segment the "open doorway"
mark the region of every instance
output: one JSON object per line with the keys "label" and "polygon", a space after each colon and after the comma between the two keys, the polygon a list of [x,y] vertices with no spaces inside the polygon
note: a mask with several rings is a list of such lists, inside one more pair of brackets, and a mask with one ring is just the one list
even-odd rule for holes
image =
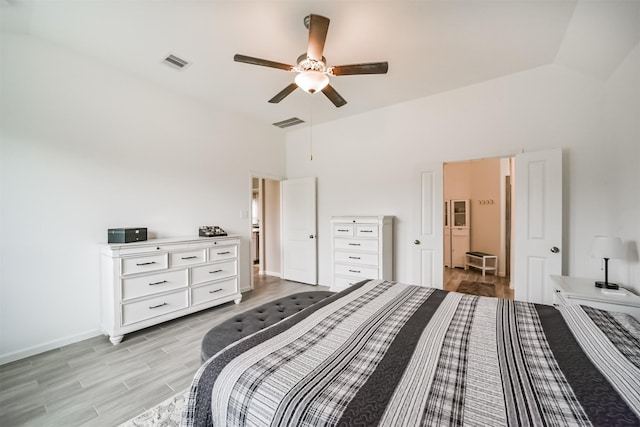
{"label": "open doorway", "polygon": [[444,289],[454,291],[513,299],[513,289],[511,285],[511,263],[513,247],[511,214],[514,202],[512,183],[514,176],[514,158],[505,157],[445,163],[443,168],[444,224],[443,265]]}
{"label": "open doorway", "polygon": [[281,219],[280,209],[281,205],[280,196],[280,180],[253,175],[252,179],[251,206],[251,258],[252,274],[251,283],[253,289],[258,281],[264,282],[271,276],[281,277],[281,231],[280,227]]}

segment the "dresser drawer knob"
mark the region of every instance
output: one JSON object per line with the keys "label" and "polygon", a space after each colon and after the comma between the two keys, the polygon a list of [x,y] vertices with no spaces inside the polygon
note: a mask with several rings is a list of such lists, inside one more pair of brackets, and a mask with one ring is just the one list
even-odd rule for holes
{"label": "dresser drawer knob", "polygon": [[362,233],[371,233],[374,231],[372,230],[361,230]]}
{"label": "dresser drawer knob", "polygon": [[359,243],[350,243],[347,245],[354,246],[361,246],[361,244]]}
{"label": "dresser drawer knob", "polygon": [[187,257],[183,257],[180,259],[184,260],[195,259],[198,257],[196,256],[189,256]]}
{"label": "dresser drawer knob", "polygon": [[218,270],[211,271],[208,273],[213,274],[218,273],[223,271],[222,269],[218,269]]}
{"label": "dresser drawer knob", "polygon": [[349,272],[356,273],[361,273],[361,271],[349,269]]}
{"label": "dresser drawer knob", "polygon": [[151,262],[140,263],[136,263],[137,266],[142,266],[155,264],[156,263],[155,261],[151,261]]}
{"label": "dresser drawer knob", "polygon": [[218,289],[209,291],[209,293],[215,293],[219,292],[223,290],[224,289],[220,288]]}
{"label": "dresser drawer knob", "polygon": [[359,260],[362,258],[354,256],[350,256],[347,258],[352,259]]}
{"label": "dresser drawer knob", "polygon": [[351,230],[345,229],[339,229],[336,231],[343,232],[348,232]]}
{"label": "dresser drawer knob", "polygon": [[157,305],[148,307],[150,308],[148,309],[153,309],[168,305],[166,302],[162,302],[164,303]]}
{"label": "dresser drawer knob", "polygon": [[167,283],[167,280],[165,280],[161,281],[152,283],[149,283],[149,286],[159,285],[162,284]]}
{"label": "dresser drawer knob", "polygon": [[229,254],[232,252],[228,251],[223,251],[225,252],[219,252],[216,254],[221,255]]}

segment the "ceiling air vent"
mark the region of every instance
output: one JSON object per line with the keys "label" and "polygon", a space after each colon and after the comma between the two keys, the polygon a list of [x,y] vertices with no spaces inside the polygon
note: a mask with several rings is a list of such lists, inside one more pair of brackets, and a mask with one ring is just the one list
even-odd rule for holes
{"label": "ceiling air vent", "polygon": [[166,64],[174,68],[179,69],[183,69],[187,67],[190,63],[189,62],[174,55],[170,54],[162,61]]}
{"label": "ceiling air vent", "polygon": [[274,123],[272,124],[275,126],[282,128],[284,128],[304,123],[304,121],[296,117],[294,117],[289,119]]}

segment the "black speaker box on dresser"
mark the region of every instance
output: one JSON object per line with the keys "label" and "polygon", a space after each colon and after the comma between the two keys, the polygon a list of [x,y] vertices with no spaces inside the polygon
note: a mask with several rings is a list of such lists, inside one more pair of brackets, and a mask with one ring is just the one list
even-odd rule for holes
{"label": "black speaker box on dresser", "polygon": [[108,243],[127,243],[147,240],[147,228],[113,228],[108,230]]}

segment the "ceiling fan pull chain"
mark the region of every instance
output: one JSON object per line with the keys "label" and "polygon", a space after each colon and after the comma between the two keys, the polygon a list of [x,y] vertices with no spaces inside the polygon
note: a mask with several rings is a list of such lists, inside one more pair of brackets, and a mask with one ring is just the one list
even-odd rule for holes
{"label": "ceiling fan pull chain", "polygon": [[313,161],[313,97],[310,97],[310,148],[310,161]]}

